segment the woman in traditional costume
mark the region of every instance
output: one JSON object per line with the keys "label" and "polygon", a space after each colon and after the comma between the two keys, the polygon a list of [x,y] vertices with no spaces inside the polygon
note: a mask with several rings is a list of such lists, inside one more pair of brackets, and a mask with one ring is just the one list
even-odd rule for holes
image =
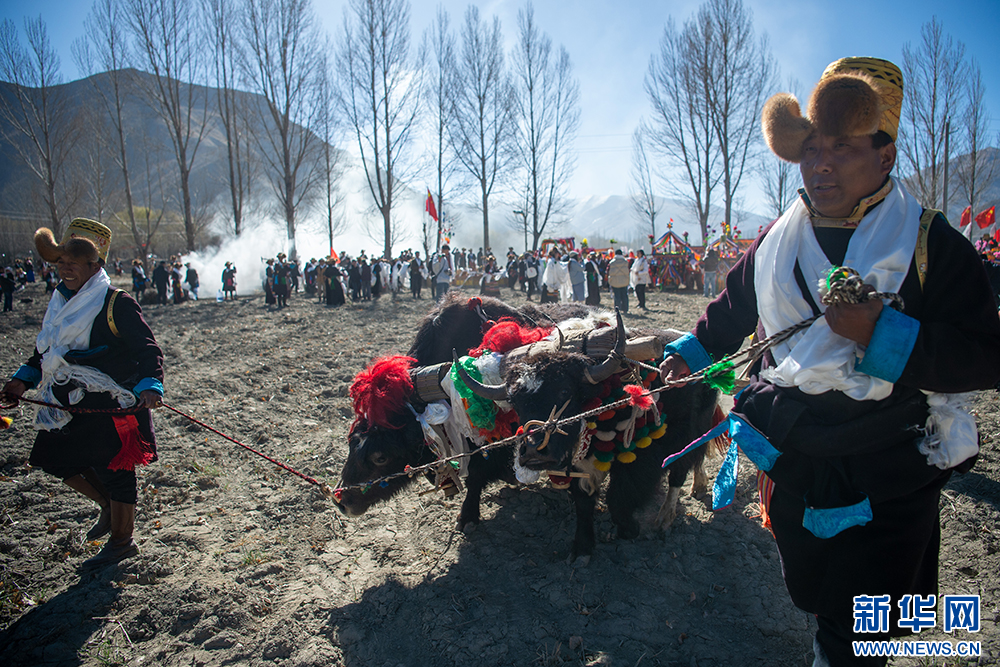
{"label": "woman in traditional costume", "polygon": [[128,414],[76,413],[44,406],[36,411],[34,425],[38,433],[28,462],[63,480],[67,485],[96,502],[101,508],[99,520],[86,535],[88,541],[111,535],[101,552],[86,562],[87,567],[114,563],[139,553],[133,537],[137,491],[135,468],[157,460],[150,408],[159,406],[163,391],[162,353],[135,300],[127,292],[113,288],[104,269],[112,231],[98,222],[76,218],[69,226],[61,244],[57,245],[50,230],[43,228],[36,231],[35,244],[44,261],[56,263],[62,279],[51,298],[33,354],[4,386],[2,400],[12,405],[30,388],[36,388],[39,401],[82,409],[136,408]]}

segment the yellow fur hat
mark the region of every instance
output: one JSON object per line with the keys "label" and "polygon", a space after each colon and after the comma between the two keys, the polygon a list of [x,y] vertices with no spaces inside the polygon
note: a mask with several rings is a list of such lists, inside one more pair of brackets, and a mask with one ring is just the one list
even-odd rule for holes
{"label": "yellow fur hat", "polygon": [[98,259],[106,262],[112,236],[111,230],[106,226],[98,222],[83,218],[76,218],[69,225],[63,237],[62,243],[56,244],[52,230],[43,227],[37,230],[34,237],[35,244],[39,254],[46,262],[55,263],[63,254],[68,253],[75,257],[87,257],[94,261]]}
{"label": "yellow fur hat", "polygon": [[878,130],[885,131],[894,141],[897,137],[903,94],[903,81],[901,72],[897,66],[886,60],[864,57],[843,58],[828,65],[810,98],[805,118],[801,114],[799,104],[795,97],[788,93],[779,93],[768,100],[762,111],[762,130],[769,148],[781,159],[795,163],[801,161],[802,145],[813,131],[829,136],[855,136],[875,134]]}

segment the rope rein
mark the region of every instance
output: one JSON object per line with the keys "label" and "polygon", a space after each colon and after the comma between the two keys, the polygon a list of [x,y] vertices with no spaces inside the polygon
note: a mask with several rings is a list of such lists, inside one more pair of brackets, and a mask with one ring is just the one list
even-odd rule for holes
{"label": "rope rein", "polygon": [[[344,490],[359,490],[364,493],[377,484],[384,487],[392,480],[436,471],[443,466],[454,466],[464,459],[480,453],[485,457],[492,451],[518,443],[531,434],[543,432],[546,444],[550,434],[564,426],[612,410],[635,404],[635,398],[629,396],[570,417],[559,418],[568,403],[556,412],[555,406],[547,421],[533,420],[528,422],[522,432],[481,446],[475,450],[437,459],[433,462],[414,467],[407,465],[402,472],[395,473],[365,483],[340,487],[336,489],[248,446],[189,415],[165,403],[160,404],[171,411],[318,487],[324,496],[338,499]],[[821,301],[824,305],[861,303],[873,299],[888,299],[896,310],[903,310],[903,300],[898,294],[881,292],[865,292],[862,279],[855,270],[845,267],[835,267],[826,278],[826,289],[822,289]],[[819,313],[725,357],[710,368],[744,358],[748,366],[756,362],[766,350],[808,327],[824,314]],[[118,414],[134,413],[143,408],[105,409],[75,408],[19,397],[18,401],[79,413]],[[692,382],[705,380],[707,368],[677,380],[663,381],[663,386],[645,391],[640,395],[655,397],[665,390]],[[609,354],[623,365],[628,364],[659,373],[658,367],[627,358],[619,353],[613,352]],[[14,407],[0,405],[0,409]],[[571,472],[568,468],[565,476],[570,476]]]}
{"label": "rope rein", "polygon": [[[322,494],[326,497],[332,496],[333,492],[330,486],[315,479],[263,453],[256,450],[234,438],[177,409],[170,405],[160,402],[161,406],[212,432],[252,453],[318,487]],[[88,414],[108,414],[112,415],[133,414],[143,409],[139,407],[112,409],[84,408],[70,407],[27,398],[19,396],[18,401],[45,407],[60,409],[71,413]],[[14,406],[0,406],[1,409]]]}

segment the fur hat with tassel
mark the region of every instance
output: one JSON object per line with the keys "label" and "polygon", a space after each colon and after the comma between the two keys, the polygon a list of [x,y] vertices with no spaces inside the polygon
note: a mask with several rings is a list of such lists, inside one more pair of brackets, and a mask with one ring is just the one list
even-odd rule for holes
{"label": "fur hat with tassel", "polygon": [[827,136],[851,136],[872,135],[881,130],[885,132],[895,141],[897,137],[903,94],[903,81],[900,69],[889,61],[875,58],[855,57],[838,60],[828,66],[810,97],[806,116],[802,116],[798,101],[790,93],[779,93],[768,100],[762,111],[762,130],[769,148],[781,159],[794,163],[801,162],[803,142],[815,131]]}
{"label": "fur hat with tassel", "polygon": [[112,236],[111,230],[106,226],[98,222],[83,218],[75,218],[68,227],[61,243],[57,244],[51,230],[45,227],[36,230],[34,237],[36,248],[40,256],[47,262],[54,263],[65,254],[77,259],[106,262]]}

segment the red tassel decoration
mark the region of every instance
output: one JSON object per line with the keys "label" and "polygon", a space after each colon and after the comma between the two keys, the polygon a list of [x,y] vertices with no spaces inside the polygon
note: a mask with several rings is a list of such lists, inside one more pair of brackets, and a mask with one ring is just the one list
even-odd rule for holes
{"label": "red tassel decoration", "polygon": [[469,352],[469,356],[478,357],[487,349],[499,354],[504,354],[512,350],[541,340],[551,332],[553,328],[536,328],[524,327],[510,317],[504,317],[498,322],[490,321],[483,323],[482,328],[484,335],[481,345]]}
{"label": "red tassel decoration", "polygon": [[388,428],[401,428],[390,423],[390,417],[401,412],[413,391],[413,384],[408,370],[417,362],[414,358],[400,355],[378,358],[366,369],[357,374],[349,389],[356,418],[365,417],[369,423]]}
{"label": "red tassel decoration", "polygon": [[638,385],[624,385],[623,390],[630,395],[630,404],[643,410],[648,410],[652,407],[654,402],[651,396],[645,394],[644,388]]}
{"label": "red tassel decoration", "polygon": [[118,453],[107,466],[109,470],[134,470],[136,466],[143,466],[152,462],[154,457],[151,445],[142,439],[136,418],[132,413],[127,415],[113,415],[112,417],[122,445]]}

